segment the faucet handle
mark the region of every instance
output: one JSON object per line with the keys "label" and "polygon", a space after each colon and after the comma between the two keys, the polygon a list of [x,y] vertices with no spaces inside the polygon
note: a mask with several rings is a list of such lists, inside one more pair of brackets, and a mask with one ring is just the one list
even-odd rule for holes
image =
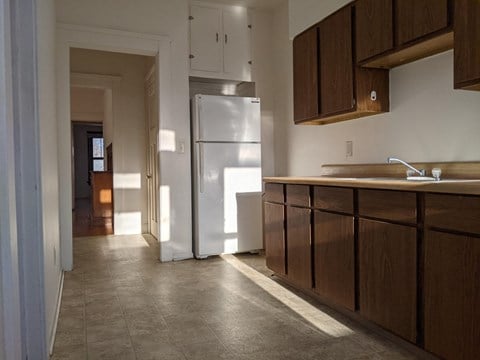
{"label": "faucet handle", "polygon": [[436,179],[434,180],[439,181],[440,179],[441,173],[442,175],[442,170],[439,168],[433,168],[432,171],[432,176]]}

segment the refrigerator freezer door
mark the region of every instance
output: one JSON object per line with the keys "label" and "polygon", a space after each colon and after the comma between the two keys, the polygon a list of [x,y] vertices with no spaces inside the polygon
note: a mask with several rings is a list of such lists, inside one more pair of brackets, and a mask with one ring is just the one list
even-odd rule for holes
{"label": "refrigerator freezer door", "polygon": [[256,98],[227,96],[196,95],[193,104],[193,119],[194,141],[213,142],[261,142],[260,99]]}
{"label": "refrigerator freezer door", "polygon": [[217,143],[196,143],[195,148],[196,155],[195,178],[195,229],[194,244],[195,256],[199,258],[225,253],[234,253],[238,251],[237,217],[236,193],[258,192],[262,189],[261,166],[261,144]]}

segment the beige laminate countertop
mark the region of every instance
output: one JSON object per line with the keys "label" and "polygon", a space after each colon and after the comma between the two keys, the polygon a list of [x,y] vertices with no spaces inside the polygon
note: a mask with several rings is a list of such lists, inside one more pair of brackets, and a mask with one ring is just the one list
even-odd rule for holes
{"label": "beige laminate countertop", "polygon": [[431,181],[411,181],[400,179],[378,178],[379,179],[365,178],[329,177],[316,176],[308,177],[264,177],[263,181],[267,183],[297,184],[312,185],[317,185],[361,188],[412,191],[442,193],[457,194],[480,195],[480,180],[464,180],[454,179],[450,180],[446,179],[439,182]]}

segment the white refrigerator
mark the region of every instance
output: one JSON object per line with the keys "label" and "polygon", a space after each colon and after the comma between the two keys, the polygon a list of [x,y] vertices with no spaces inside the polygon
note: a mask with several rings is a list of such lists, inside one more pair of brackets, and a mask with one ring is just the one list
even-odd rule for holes
{"label": "white refrigerator", "polygon": [[239,240],[237,224],[237,193],[262,193],[260,99],[247,97],[200,95],[195,95],[192,101],[193,188],[194,228],[193,249],[196,258],[205,258],[212,255],[250,251],[262,249],[261,241]]}

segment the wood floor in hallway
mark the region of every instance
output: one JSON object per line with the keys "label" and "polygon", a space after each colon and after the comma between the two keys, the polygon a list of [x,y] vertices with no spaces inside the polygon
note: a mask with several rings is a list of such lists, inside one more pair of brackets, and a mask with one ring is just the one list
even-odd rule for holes
{"label": "wood floor in hallway", "polygon": [[278,283],[265,266],[264,256],[248,255],[214,257],[206,260],[192,260],[164,263],[158,262],[158,244],[150,236],[112,236],[74,238],[74,270],[65,274],[64,288],[53,356],[53,360],[82,359],[153,359],[172,360],[202,359],[206,360],[227,359],[238,360],[257,359],[261,360],[304,359],[416,359],[414,355],[381,338],[329,309],[295,293]]}
{"label": "wood floor in hallway", "polygon": [[83,199],[75,199],[75,209],[72,214],[73,236],[76,237],[97,236],[102,235],[109,235],[113,234],[113,228],[111,219],[108,219],[108,221],[100,221],[92,219],[91,210],[91,203],[90,199],[81,198]]}

